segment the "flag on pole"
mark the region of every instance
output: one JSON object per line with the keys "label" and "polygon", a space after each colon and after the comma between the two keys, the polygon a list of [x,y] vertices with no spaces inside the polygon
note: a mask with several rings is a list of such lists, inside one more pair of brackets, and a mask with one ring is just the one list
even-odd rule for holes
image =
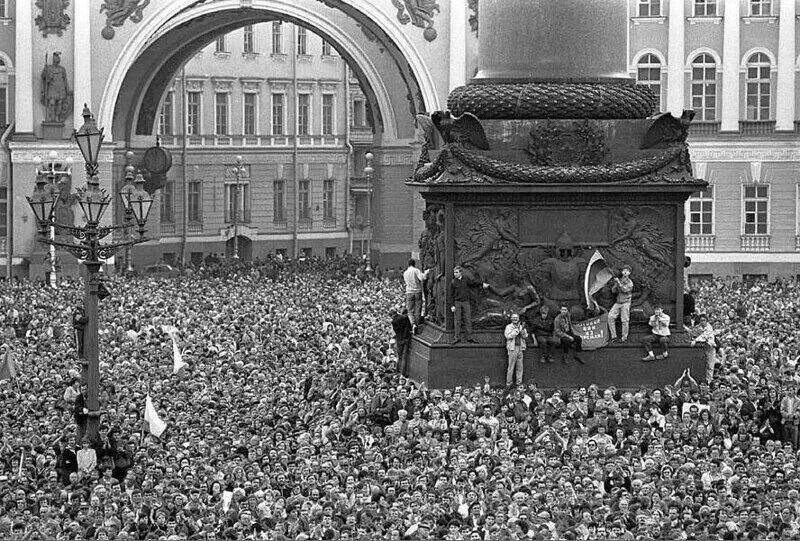
{"label": "flag on pole", "polygon": [[597,309],[599,306],[593,297],[600,290],[614,277],[602,255],[597,249],[592,256],[586,268],[584,284],[585,286],[585,294],[587,306],[591,309]]}
{"label": "flag on pole", "polygon": [[13,354],[10,349],[7,349],[3,359],[2,366],[0,366],[0,380],[11,379],[16,378],[16,365]]}
{"label": "flag on pole", "polygon": [[166,430],[167,424],[159,418],[158,414],[152,402],[149,393],[146,397],[146,406],[144,415],[144,419],[148,424],[150,432],[154,435],[158,437]]}

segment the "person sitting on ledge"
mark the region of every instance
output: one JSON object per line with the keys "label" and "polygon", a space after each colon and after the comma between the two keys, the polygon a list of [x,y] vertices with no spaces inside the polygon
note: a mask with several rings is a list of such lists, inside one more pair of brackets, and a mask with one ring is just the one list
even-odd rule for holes
{"label": "person sitting on ledge", "polygon": [[[670,316],[664,312],[660,305],[656,305],[654,309],[654,313],[649,319],[649,324],[651,327],[651,333],[642,340],[647,354],[642,360],[646,362],[656,360],[666,359],[668,356],[668,347],[670,332],[669,326],[670,322]],[[654,356],[653,345],[658,342],[663,348],[663,353]]]}
{"label": "person sitting on ledge", "polygon": [[574,359],[584,365],[582,360],[577,353],[582,351],[582,338],[576,333],[572,323],[572,318],[569,307],[564,303],[560,308],[560,313],[555,317],[554,324],[554,337],[560,340],[562,351],[562,362],[566,364],[566,358],[569,353],[571,345],[575,345],[575,352]]}

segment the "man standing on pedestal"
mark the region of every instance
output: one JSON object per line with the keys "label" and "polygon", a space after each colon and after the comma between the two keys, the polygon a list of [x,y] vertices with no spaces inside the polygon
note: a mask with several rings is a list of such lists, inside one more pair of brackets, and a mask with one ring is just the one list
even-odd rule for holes
{"label": "man standing on pedestal", "polygon": [[454,313],[455,334],[453,343],[457,343],[461,341],[462,320],[464,328],[467,342],[476,342],[472,337],[472,322],[471,305],[470,301],[471,297],[470,287],[479,285],[479,282],[466,279],[463,275],[463,269],[460,267],[454,267],[454,278],[451,283],[451,290],[453,301],[453,305],[450,310]]}
{"label": "man standing on pedestal", "polygon": [[417,334],[418,332],[417,325],[419,324],[423,301],[422,296],[422,283],[430,270],[423,272],[416,268],[416,260],[410,259],[406,270],[403,275],[406,288],[406,305],[408,312],[408,317],[412,327],[412,333]]}
{"label": "man standing on pedestal", "polygon": [[506,340],[506,346],[508,354],[508,365],[506,381],[506,386],[511,387],[514,383],[514,378],[516,373],[516,382],[518,385],[523,384],[523,356],[526,349],[526,339],[528,335],[527,331],[524,326],[520,322],[520,318],[518,314],[511,315],[511,322],[506,327],[504,333]]}
{"label": "man standing on pedestal", "polygon": [[[612,287],[612,291],[617,295],[616,301],[609,312],[608,317],[608,323],[611,342],[627,342],[629,331],[630,312],[632,296],[633,283],[630,278],[631,268],[625,264],[621,271],[621,277],[615,277]],[[616,322],[617,317],[621,317],[622,325],[621,339],[617,339]]]}

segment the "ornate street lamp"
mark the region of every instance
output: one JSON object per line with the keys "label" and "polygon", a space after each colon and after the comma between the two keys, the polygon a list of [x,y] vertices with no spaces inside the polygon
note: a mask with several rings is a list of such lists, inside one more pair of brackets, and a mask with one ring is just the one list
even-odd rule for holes
{"label": "ornate street lamp", "polygon": [[368,231],[367,262],[365,270],[367,273],[372,272],[371,259],[371,249],[373,225],[372,220],[373,185],[372,187],[374,170],[372,165],[373,155],[370,151],[365,154],[365,160],[366,164],[364,168],[364,174],[367,180],[368,196],[368,201],[367,218],[369,227]]}
{"label": "ornate street lamp", "polygon": [[232,216],[234,231],[233,259],[239,259],[238,240],[238,216],[240,185],[240,178],[247,175],[247,170],[245,166],[241,155],[237,155],[235,158],[235,164],[230,170],[235,178],[235,182],[233,198],[233,216]]}
{"label": "ornate street lamp", "polygon": [[[126,186],[121,194],[127,217],[132,215],[138,226],[138,239],[128,238],[123,241],[104,244],[100,241],[116,230],[128,228],[131,224],[128,218],[124,224],[100,227],[100,222],[111,201],[110,196],[100,187],[98,158],[103,139],[103,130],[98,128],[90,111],[86,105],[83,111],[84,124],[72,134],[85,161],[86,186],[76,191],[75,197],[87,223],[79,228],[73,224],[62,224],[54,221],[54,208],[60,196],[60,192],[50,177],[37,170],[36,187],[28,200],[36,218],[38,227],[37,240],[66,250],[82,260],[87,270],[84,305],[87,322],[84,332],[83,347],[83,381],[88,385],[87,407],[88,413],[87,436],[96,442],[100,415],[99,402],[98,300],[100,285],[99,275],[102,261],[110,257],[119,249],[146,241],[145,235],[145,225],[153,199],[143,188],[144,179],[139,175],[134,179],[132,189]],[[63,242],[47,236],[49,227],[69,232],[78,242]],[[126,181],[132,173],[129,165],[126,169]]]}

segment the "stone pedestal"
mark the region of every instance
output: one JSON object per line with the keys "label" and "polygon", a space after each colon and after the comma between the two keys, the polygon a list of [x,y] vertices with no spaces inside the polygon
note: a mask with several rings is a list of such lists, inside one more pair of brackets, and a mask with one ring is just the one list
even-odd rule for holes
{"label": "stone pedestal", "polygon": [[54,122],[44,121],[41,123],[42,129],[42,139],[49,141],[62,140],[64,132],[64,122]]}

